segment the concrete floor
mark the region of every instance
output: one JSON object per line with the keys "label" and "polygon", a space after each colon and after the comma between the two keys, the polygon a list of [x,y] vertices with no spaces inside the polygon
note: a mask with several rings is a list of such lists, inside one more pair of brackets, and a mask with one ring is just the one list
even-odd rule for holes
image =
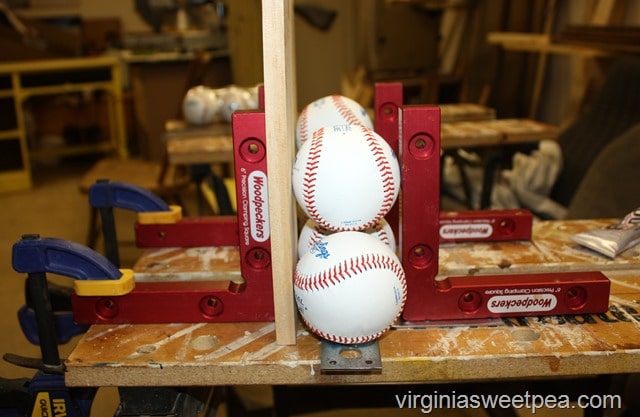
{"label": "concrete floor", "polygon": [[[0,195],[0,204],[4,214],[0,219],[0,270],[2,278],[2,286],[0,308],[0,333],[5,336],[0,339],[0,353],[18,353],[25,356],[40,357],[39,347],[29,344],[21,332],[16,315],[18,310],[24,303],[24,277],[13,270],[11,264],[12,245],[24,234],[35,233],[45,237],[55,237],[82,243],[86,241],[88,218],[88,205],[86,196],[78,191],[79,178],[88,167],[90,161],[76,162],[58,165],[36,167],[34,171],[34,188],[29,191]],[[378,409],[323,411],[311,415],[318,417],[351,416],[355,417],[423,415],[420,410]],[[240,387],[239,391],[247,409],[267,409],[272,405],[271,388],[263,386],[253,387]],[[118,401],[116,388],[101,388],[94,403],[92,417],[112,416]],[[7,378],[32,377],[35,371],[22,368],[0,361],[0,377]],[[134,215],[118,214],[119,236],[120,240],[132,240]],[[437,410],[430,415],[461,417],[481,417],[487,414],[481,410]],[[535,415],[568,417],[581,415],[579,410],[539,410]],[[132,265],[139,253],[139,249],[128,247],[120,253],[124,267]],[[76,342],[77,338],[60,347],[62,358],[68,354]],[[519,410],[519,416],[531,415],[527,410]],[[226,407],[222,406],[219,415],[226,416]]]}

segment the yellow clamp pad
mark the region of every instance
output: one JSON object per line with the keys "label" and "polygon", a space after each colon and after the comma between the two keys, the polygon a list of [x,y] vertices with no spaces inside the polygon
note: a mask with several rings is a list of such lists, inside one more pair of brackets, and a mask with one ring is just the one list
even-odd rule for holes
{"label": "yellow clamp pad", "polygon": [[74,280],[74,286],[76,294],[80,296],[115,296],[124,295],[132,291],[135,287],[134,274],[133,270],[129,269],[120,269],[122,276],[116,280],[105,279],[97,280]]}
{"label": "yellow clamp pad", "polygon": [[175,223],[182,219],[182,207],[177,205],[169,205],[169,211],[143,212],[138,213],[137,218],[139,224],[168,224]]}

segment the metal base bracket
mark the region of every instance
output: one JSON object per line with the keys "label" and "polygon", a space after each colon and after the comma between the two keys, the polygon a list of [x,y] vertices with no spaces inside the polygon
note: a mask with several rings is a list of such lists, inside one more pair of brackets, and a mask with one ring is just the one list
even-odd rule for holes
{"label": "metal base bracket", "polygon": [[379,345],[377,340],[369,343],[348,345],[334,343],[323,339],[321,346],[321,367],[320,369],[322,373],[380,373],[382,370],[382,364],[380,354]]}

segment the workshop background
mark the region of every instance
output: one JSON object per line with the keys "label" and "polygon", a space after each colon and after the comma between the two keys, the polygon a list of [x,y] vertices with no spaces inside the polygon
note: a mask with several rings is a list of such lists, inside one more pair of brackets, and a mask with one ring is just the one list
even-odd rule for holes
{"label": "workshop background", "polygon": [[[640,2],[593,0],[540,1],[444,0],[298,0],[296,4],[295,24],[298,107],[330,93],[342,93],[371,108],[373,81],[402,81],[408,103],[476,103],[492,107],[499,118],[529,118],[566,128],[587,109],[614,58],[640,52]],[[262,56],[259,0],[186,1],[76,0],[0,0],[0,65],[22,62],[35,63],[53,58],[115,56],[121,72],[124,148],[108,151],[159,163],[165,156],[164,138],[167,120],[181,119],[181,102],[188,88],[199,84],[220,88],[232,85],[249,88],[262,82]],[[88,146],[107,141],[113,127],[106,95],[91,91],[67,93],[60,89],[26,98],[11,90],[10,77],[0,74],[0,204],[4,213],[0,221],[0,270],[3,278],[0,308],[0,351],[38,357],[39,349],[27,343],[18,325],[17,312],[24,302],[24,278],[11,269],[11,247],[23,234],[32,233],[84,243],[88,238],[89,209],[86,195],[78,188],[83,176],[105,153]],[[140,251],[132,246],[134,216],[118,211],[118,236],[122,243],[122,266],[132,265]],[[192,184],[180,191],[183,203],[190,212],[198,212],[198,189]],[[0,377],[30,377],[34,372],[0,361]],[[106,390],[99,415],[111,415],[109,407],[116,406],[112,391]],[[562,52],[549,52],[548,40],[566,42]],[[592,48],[590,53],[575,52],[571,45]],[[61,348],[63,357],[73,348],[73,340]],[[24,118],[24,128],[20,128],[15,118]],[[535,36],[520,39],[522,33]]]}

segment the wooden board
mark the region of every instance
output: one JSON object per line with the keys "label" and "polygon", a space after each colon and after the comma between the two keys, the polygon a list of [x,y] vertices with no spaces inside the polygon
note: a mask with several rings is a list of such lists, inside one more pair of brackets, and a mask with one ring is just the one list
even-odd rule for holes
{"label": "wooden board", "polygon": [[171,138],[167,138],[166,144],[169,163],[177,165],[204,164],[224,162],[232,163],[234,159],[233,150],[233,141],[231,136],[211,136],[209,137]]}
{"label": "wooden board", "polygon": [[294,149],[296,101],[296,81],[293,24],[293,0],[262,0],[263,61],[264,71],[265,110],[267,166],[269,180],[268,193],[271,257],[273,277],[274,300],[278,343],[287,345],[295,343],[295,311],[292,280],[295,263],[296,239],[296,213],[291,181],[291,175],[295,153]]}
{"label": "wooden board", "polygon": [[233,142],[230,125],[217,123],[201,126],[190,125],[183,120],[171,119],[165,123],[165,143],[169,163],[178,165],[201,164],[211,164],[223,162],[233,162],[234,155],[233,150]]}
{"label": "wooden board", "polygon": [[198,137],[221,136],[230,136],[232,132],[232,128],[230,124],[224,123],[214,123],[203,125],[194,125],[189,123],[182,119],[170,119],[165,122],[165,138],[183,138]]}
{"label": "wooden board", "polygon": [[[487,147],[537,142],[541,140],[557,138],[559,131],[557,127],[528,119],[489,119],[491,113],[489,108],[481,106],[477,108],[463,108],[448,107],[443,113],[449,120],[466,119],[466,121],[455,121],[442,123],[442,148],[481,147]],[[231,136],[224,134],[217,134],[202,128],[195,128],[178,133],[167,133],[166,140],[167,151],[170,163],[179,164],[201,164],[233,161],[233,146]],[[478,120],[468,120],[474,118]]]}
{"label": "wooden board", "polygon": [[298,328],[294,347],[277,343],[274,323],[135,325],[97,325],[91,327],[67,360],[66,384],[70,386],[168,386],[256,384],[309,384],[430,382],[449,382],[514,378],[552,377],[640,372],[640,271],[618,271],[606,273],[612,280],[611,308],[606,314],[516,319],[487,324],[472,323],[420,328],[396,328],[385,334],[379,341],[383,365],[381,373],[368,375],[356,374],[334,375],[321,374],[319,357],[321,341],[303,328]]}
{"label": "wooden board", "polygon": [[441,121],[444,123],[460,121],[488,120],[495,119],[495,109],[473,103],[455,103],[453,104],[441,104],[439,105],[441,112]]}
{"label": "wooden board", "polygon": [[560,130],[555,126],[528,119],[495,119],[493,120],[485,120],[442,123],[441,130],[441,148],[478,147],[496,146],[536,142],[547,139],[556,139]]}

